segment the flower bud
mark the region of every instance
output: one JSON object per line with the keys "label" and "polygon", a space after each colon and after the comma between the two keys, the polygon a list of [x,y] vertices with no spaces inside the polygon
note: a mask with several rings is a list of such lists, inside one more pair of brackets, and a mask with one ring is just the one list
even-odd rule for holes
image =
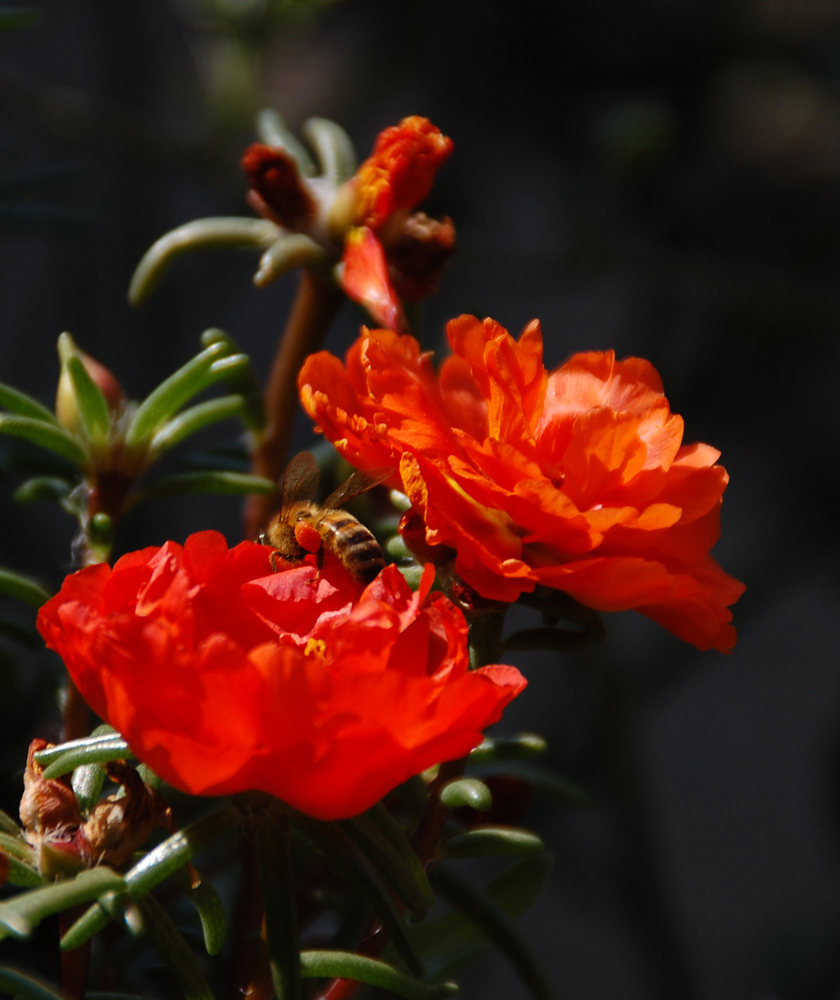
{"label": "flower bud", "polygon": [[118,411],[126,401],[126,396],[121,386],[111,371],[78,347],[69,333],[65,332],[61,334],[58,340],[58,351],[61,364],[61,372],[58,385],[55,410],[58,420],[67,430],[77,431],[80,421],[79,406],[76,390],[68,367],[71,357],[80,360],[91,379],[101,392],[111,413]]}

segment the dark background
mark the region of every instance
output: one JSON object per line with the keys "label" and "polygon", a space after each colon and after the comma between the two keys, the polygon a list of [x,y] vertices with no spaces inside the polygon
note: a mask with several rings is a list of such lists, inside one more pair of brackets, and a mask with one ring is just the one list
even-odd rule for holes
{"label": "dark background", "polygon": [[[349,129],[361,159],[379,130],[408,114],[428,115],[457,145],[424,209],[453,217],[461,246],[439,293],[426,307],[426,345],[439,345],[445,320],[466,311],[492,316],[516,332],[533,316],[542,319],[549,368],[577,349],[608,349],[649,358],[661,372],[672,408],[686,419],[686,436],[718,446],[731,476],[717,558],[749,587],[734,611],[740,640],[732,656],[696,652],[638,615],[609,615],[607,647],[579,657],[522,659],[532,684],[506,718],[504,728],[534,728],[550,738],[552,764],[593,794],[591,810],[538,804],[530,817],[558,858],[553,880],[522,925],[552,973],[561,1000],[819,1000],[840,996],[840,700],[837,556],[840,203],[840,3],[835,0],[517,0],[346,0],[309,9],[293,2],[64,0],[43,3],[40,24],[0,36],[0,379],[51,403],[58,373],[54,342],[62,329],[115,371],[131,397],[140,398],[196,351],[202,329],[221,325],[265,373],[294,290],[294,276],[258,292],[249,283],[257,260],[249,254],[208,254],[178,261],[145,307],[130,311],[124,294],[142,252],[164,231],[198,216],[248,213],[238,163],[254,108],[271,102],[296,129],[311,114],[333,118]],[[14,813],[27,742],[56,730],[51,667],[43,654],[8,648],[0,693],[4,808]],[[0,564],[28,571],[55,588],[70,565],[71,518],[46,505],[13,504],[14,468],[0,486]],[[150,503],[128,518],[117,546],[123,551],[214,526],[239,539],[240,503],[233,498]],[[464,996],[499,1000],[525,994],[503,959],[489,956],[464,979]],[[327,345],[343,353],[364,317],[346,305]],[[311,433],[301,417],[298,444]]]}

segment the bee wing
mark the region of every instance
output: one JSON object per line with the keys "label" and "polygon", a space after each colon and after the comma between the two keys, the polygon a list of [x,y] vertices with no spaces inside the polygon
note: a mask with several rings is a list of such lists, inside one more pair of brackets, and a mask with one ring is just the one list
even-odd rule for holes
{"label": "bee wing", "polygon": [[383,482],[391,476],[395,470],[389,467],[382,467],[372,469],[357,471],[353,474],[325,500],[322,506],[326,508],[337,508],[354,497],[369,490]]}
{"label": "bee wing", "polygon": [[304,451],[292,458],[285,469],[281,489],[282,503],[284,507],[303,500],[312,500],[316,493],[320,477],[320,471],[314,456],[311,452]]}

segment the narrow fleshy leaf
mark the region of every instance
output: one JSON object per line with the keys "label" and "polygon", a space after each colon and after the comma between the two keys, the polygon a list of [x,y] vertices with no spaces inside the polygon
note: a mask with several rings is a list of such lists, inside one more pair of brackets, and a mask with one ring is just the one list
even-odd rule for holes
{"label": "narrow fleshy leaf", "polygon": [[78,407],[79,418],[85,435],[94,447],[104,445],[108,441],[110,434],[110,415],[107,402],[101,390],[93,380],[79,357],[71,355],[66,362],[67,368],[72,384]]}
{"label": "narrow fleshy leaf", "polygon": [[193,868],[191,870],[193,876],[198,876],[200,880],[193,886],[191,877],[186,868],[182,868],[176,874],[176,880],[196,909],[201,923],[205,946],[207,953],[212,956],[219,952],[224,942],[226,931],[226,918],[223,904],[219,895],[212,883]]}
{"label": "narrow fleshy leaf", "polygon": [[418,858],[411,845],[404,829],[387,808],[380,802],[367,811],[361,818],[373,825],[380,834],[387,839],[417,883],[421,891],[423,897],[430,907],[434,902],[434,895],[425,868]]}
{"label": "narrow fleshy leaf", "polygon": [[137,501],[150,498],[205,493],[236,495],[271,494],[276,486],[269,480],[258,476],[230,471],[195,471],[176,475],[158,480],[150,484],[137,493]]}
{"label": "narrow fleshy leaf", "polygon": [[140,405],[135,413],[126,435],[126,445],[130,448],[138,448],[146,445],[157,431],[194,396],[223,377],[210,372],[214,363],[228,356],[230,350],[225,342],[216,342],[202,351],[161,383]]}
{"label": "narrow fleshy leaf", "polygon": [[548,745],[545,739],[538,734],[525,732],[512,736],[491,738],[487,737],[469,753],[469,765],[508,760],[514,760],[531,758],[540,756],[547,752]]}
{"label": "narrow fleshy leaf", "polygon": [[[443,916],[411,928],[410,932],[415,945],[424,958],[431,977],[437,979],[451,975],[462,963],[490,946],[487,936],[480,926],[470,920],[462,913],[456,910]],[[523,859],[513,864],[484,887],[481,892],[504,911],[510,918],[515,919],[527,911],[540,894],[552,867],[552,857],[545,855],[538,858]]]}
{"label": "narrow fleshy leaf", "polygon": [[0,933],[5,932],[21,938],[28,937],[31,932],[44,918],[74,906],[89,902],[108,891],[117,891],[124,888],[123,878],[109,868],[102,866],[79,873],[74,879],[66,879],[16,896],[0,904]]}
{"label": "narrow fleshy leaf", "polygon": [[272,979],[277,997],[283,1000],[304,1000],[300,971],[299,941],[294,878],[291,860],[288,820],[284,817],[278,817],[262,823],[257,828],[256,840],[263,893],[265,924]]}
{"label": "narrow fleshy leaf", "polygon": [[58,426],[58,422],[53,412],[33,398],[23,392],[0,382],[0,407],[13,413]]}
{"label": "narrow fleshy leaf", "polygon": [[[253,433],[259,434],[265,428],[266,415],[263,388],[249,361],[247,365],[235,372],[228,371],[224,380],[233,392],[242,396],[246,402],[242,416],[247,428]],[[221,342],[227,344],[229,349],[229,357],[243,353],[237,341],[224,331],[217,328],[211,328],[204,331],[201,337],[202,346],[208,347],[213,343]]]}
{"label": "narrow fleshy leaf", "polygon": [[438,866],[432,873],[433,884],[443,898],[479,926],[512,964],[530,993],[537,1000],[552,1000],[552,992],[548,978],[530,947],[513,922],[501,906],[443,866]]}
{"label": "narrow fleshy leaf", "polygon": [[356,170],[356,158],[352,143],[346,131],[336,123],[328,119],[314,117],[307,120],[303,126],[304,134],[314,150],[320,162],[323,176],[337,186],[352,177]]}
{"label": "narrow fleshy leaf", "polygon": [[506,772],[516,776],[532,785],[535,791],[548,796],[564,804],[580,807],[589,807],[592,803],[591,796],[584,790],[566,778],[544,767],[520,761],[510,761],[505,768]]}
{"label": "narrow fleshy leaf", "polygon": [[19,830],[17,836],[4,832],[0,833],[0,850],[6,854],[16,857],[33,866],[35,865],[35,854],[34,850],[21,835],[22,831]]}
{"label": "narrow fleshy leaf", "polygon": [[44,588],[30,578],[6,569],[0,569],[0,595],[17,599],[35,608],[39,608],[52,596]]}
{"label": "narrow fleshy leaf", "polygon": [[404,541],[400,535],[394,535],[386,541],[385,550],[393,559],[406,559],[411,558],[411,554]]}
{"label": "narrow fleshy leaf", "polygon": [[43,775],[45,779],[57,778],[72,771],[85,764],[100,764],[118,760],[131,760],[135,759],[126,742],[120,738],[111,737],[92,742],[90,745],[69,750],[53,761],[44,770]]}
{"label": "narrow fleshy leaf", "polygon": [[240,416],[245,407],[245,398],[240,395],[229,395],[204,402],[183,411],[165,424],[152,438],[149,447],[149,455],[155,458],[193,434],[215,423]]}
{"label": "narrow fleshy leaf", "polygon": [[16,839],[24,840],[23,832],[16,821],[4,811],[0,810],[0,830],[4,834]]}
{"label": "narrow fleshy leaf", "polygon": [[295,160],[301,174],[311,177],[316,174],[316,168],[311,158],[305,148],[288,128],[282,116],[272,108],[259,110],[256,117],[256,132],[261,142],[267,145],[283,149]]}
{"label": "narrow fleshy leaf", "polygon": [[108,725],[104,724],[96,728],[91,735],[74,740],[65,742],[36,752],[35,757],[36,762],[43,767],[48,766],[69,752],[96,746],[122,739],[121,735]]}
{"label": "narrow fleshy leaf", "polygon": [[307,950],[300,953],[302,975],[306,978],[340,978],[351,979],[388,990],[406,1000],[442,1000],[457,993],[458,987],[456,983],[427,984],[403,973],[384,962],[349,952],[326,950]]}
{"label": "narrow fleshy leaf", "polygon": [[[424,871],[415,855],[413,865],[407,858],[405,852],[399,852],[364,814],[349,820],[340,821],[339,824],[376,871],[382,876],[415,919],[422,920],[434,902],[434,896]],[[406,848],[413,853],[410,847],[406,842]]]}
{"label": "narrow fleshy leaf", "polygon": [[323,265],[329,260],[327,253],[316,241],[304,234],[291,234],[280,238],[265,251],[260,260],[258,269],[253,280],[256,287],[265,287],[284,274],[297,267]]}
{"label": "narrow fleshy leaf", "polygon": [[88,455],[83,445],[61,427],[45,421],[23,416],[4,414],[0,414],[0,432],[29,441],[58,455],[79,467],[87,465]]}
{"label": "narrow fleshy leaf", "polygon": [[110,914],[101,906],[99,902],[95,902],[74,922],[61,939],[60,944],[61,950],[71,951],[80,946],[108,926],[112,919]]}
{"label": "narrow fleshy leaf", "polygon": [[67,501],[70,494],[75,487],[74,483],[59,477],[40,476],[28,479],[17,488],[13,494],[14,500],[19,503],[30,503],[42,501],[63,504]]}
{"label": "narrow fleshy leaf", "polygon": [[194,822],[171,836],[151,851],[125,875],[125,887],[133,899],[139,899],[184,865],[193,857],[241,821],[241,814],[231,806],[212,813]]}
{"label": "narrow fleshy leaf", "polygon": [[83,764],[76,768],[72,777],[72,787],[77,799],[81,813],[85,817],[95,807],[100,798],[106,775],[105,769],[100,763]]}
{"label": "narrow fleshy leaf", "polygon": [[46,882],[35,867],[26,863],[15,857],[7,855],[8,869],[6,876],[6,880],[9,884],[27,888],[43,886]]}
{"label": "narrow fleshy leaf", "polygon": [[239,217],[218,217],[196,220],[176,228],[157,240],[143,256],[132,277],[128,294],[130,305],[138,306],[147,298],[174,259],[185,252],[233,247],[260,248],[270,245],[279,235],[278,227],[268,220]]}
{"label": "narrow fleshy leaf", "polygon": [[491,826],[477,826],[466,832],[454,835],[446,839],[441,848],[441,856],[449,858],[468,858],[492,856],[532,857],[543,854],[544,844],[538,835],[529,830],[515,827]]}
{"label": "narrow fleshy leaf", "polygon": [[213,994],[206,980],[196,957],[171,918],[161,904],[152,896],[147,896],[139,904],[143,915],[145,928],[161,956],[172,973],[185,1000],[214,1000]]}
{"label": "narrow fleshy leaf", "polygon": [[148,765],[142,763],[137,766],[137,772],[146,785],[154,789],[158,789],[163,783],[163,779],[158,776]]}
{"label": "narrow fleshy leaf", "polygon": [[492,795],[488,787],[480,779],[470,778],[462,778],[448,783],[442,790],[440,794],[440,799],[443,804],[451,808],[457,808],[466,806],[483,812],[488,810],[492,805]]}
{"label": "narrow fleshy leaf", "polygon": [[308,846],[315,849],[328,863],[340,877],[354,886],[363,894],[382,923],[400,957],[413,974],[423,977],[423,966],[409,939],[403,919],[396,907],[388,890],[376,873],[354,847],[353,843],[337,824],[317,821],[301,816],[296,816],[296,825],[304,829],[309,836]]}
{"label": "narrow fleshy leaf", "polygon": [[[14,997],[23,997],[27,1000],[65,1000],[58,988],[37,976],[4,964],[0,969],[0,991]],[[0,28],[4,27],[0,18]]]}

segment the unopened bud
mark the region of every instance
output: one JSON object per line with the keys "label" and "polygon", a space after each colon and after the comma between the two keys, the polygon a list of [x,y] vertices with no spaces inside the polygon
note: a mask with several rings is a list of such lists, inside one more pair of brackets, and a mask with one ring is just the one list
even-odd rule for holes
{"label": "unopened bud", "polygon": [[91,379],[101,392],[111,412],[116,412],[124,405],[126,398],[124,391],[111,371],[78,347],[70,334],[65,332],[61,334],[58,340],[58,351],[61,362],[61,371],[57,391],[55,412],[60,423],[69,430],[74,431],[78,428],[80,419],[78,399],[68,366],[71,358],[77,358],[83,365]]}

